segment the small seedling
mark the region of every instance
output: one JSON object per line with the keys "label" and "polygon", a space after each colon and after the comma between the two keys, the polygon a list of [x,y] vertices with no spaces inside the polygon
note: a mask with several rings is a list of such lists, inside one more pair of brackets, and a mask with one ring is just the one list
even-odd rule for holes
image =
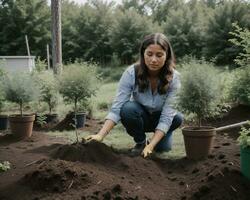
{"label": "small seedling", "polygon": [[4,161],[1,163],[0,161],[0,172],[4,172],[10,169],[11,167],[10,162],[8,161]]}

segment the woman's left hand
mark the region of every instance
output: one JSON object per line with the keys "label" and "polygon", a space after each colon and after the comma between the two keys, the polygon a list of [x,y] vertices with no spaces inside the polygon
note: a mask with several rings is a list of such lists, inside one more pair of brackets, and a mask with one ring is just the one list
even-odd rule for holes
{"label": "woman's left hand", "polygon": [[150,144],[148,145],[146,145],[142,152],[142,156],[145,158],[149,156],[151,153],[152,155],[153,149]]}

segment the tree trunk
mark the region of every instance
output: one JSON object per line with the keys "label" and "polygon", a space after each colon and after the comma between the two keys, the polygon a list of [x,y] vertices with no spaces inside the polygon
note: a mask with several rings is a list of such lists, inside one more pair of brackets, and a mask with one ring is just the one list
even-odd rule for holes
{"label": "tree trunk", "polygon": [[23,109],[22,106],[23,108],[23,103],[21,99],[20,102],[20,113],[22,117],[23,115]]}
{"label": "tree trunk", "polygon": [[75,101],[74,106],[75,104],[74,109],[74,113],[75,121],[74,119],[75,125],[75,131],[77,142],[78,144],[79,142],[79,141],[77,129],[77,120],[76,116],[77,108],[77,99],[75,99]]}
{"label": "tree trunk", "polygon": [[61,0],[51,0],[51,6],[52,24],[52,52],[53,70],[54,74],[59,75],[61,74],[62,68],[62,52],[61,29]]}

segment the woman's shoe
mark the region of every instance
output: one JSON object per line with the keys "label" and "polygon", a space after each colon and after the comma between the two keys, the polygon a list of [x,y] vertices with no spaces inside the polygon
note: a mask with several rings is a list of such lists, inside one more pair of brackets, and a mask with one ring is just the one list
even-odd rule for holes
{"label": "woman's shoe", "polygon": [[130,155],[134,157],[136,156],[140,156],[142,152],[146,145],[147,144],[149,144],[148,140],[146,139],[144,143],[137,143],[130,151]]}

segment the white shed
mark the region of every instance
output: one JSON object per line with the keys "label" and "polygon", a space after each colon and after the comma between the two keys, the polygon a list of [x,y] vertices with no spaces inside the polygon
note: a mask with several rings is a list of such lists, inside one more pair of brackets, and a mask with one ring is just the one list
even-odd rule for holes
{"label": "white shed", "polygon": [[20,70],[23,71],[27,71],[31,72],[35,67],[35,56],[0,56],[0,66],[2,66],[7,71],[11,72]]}

